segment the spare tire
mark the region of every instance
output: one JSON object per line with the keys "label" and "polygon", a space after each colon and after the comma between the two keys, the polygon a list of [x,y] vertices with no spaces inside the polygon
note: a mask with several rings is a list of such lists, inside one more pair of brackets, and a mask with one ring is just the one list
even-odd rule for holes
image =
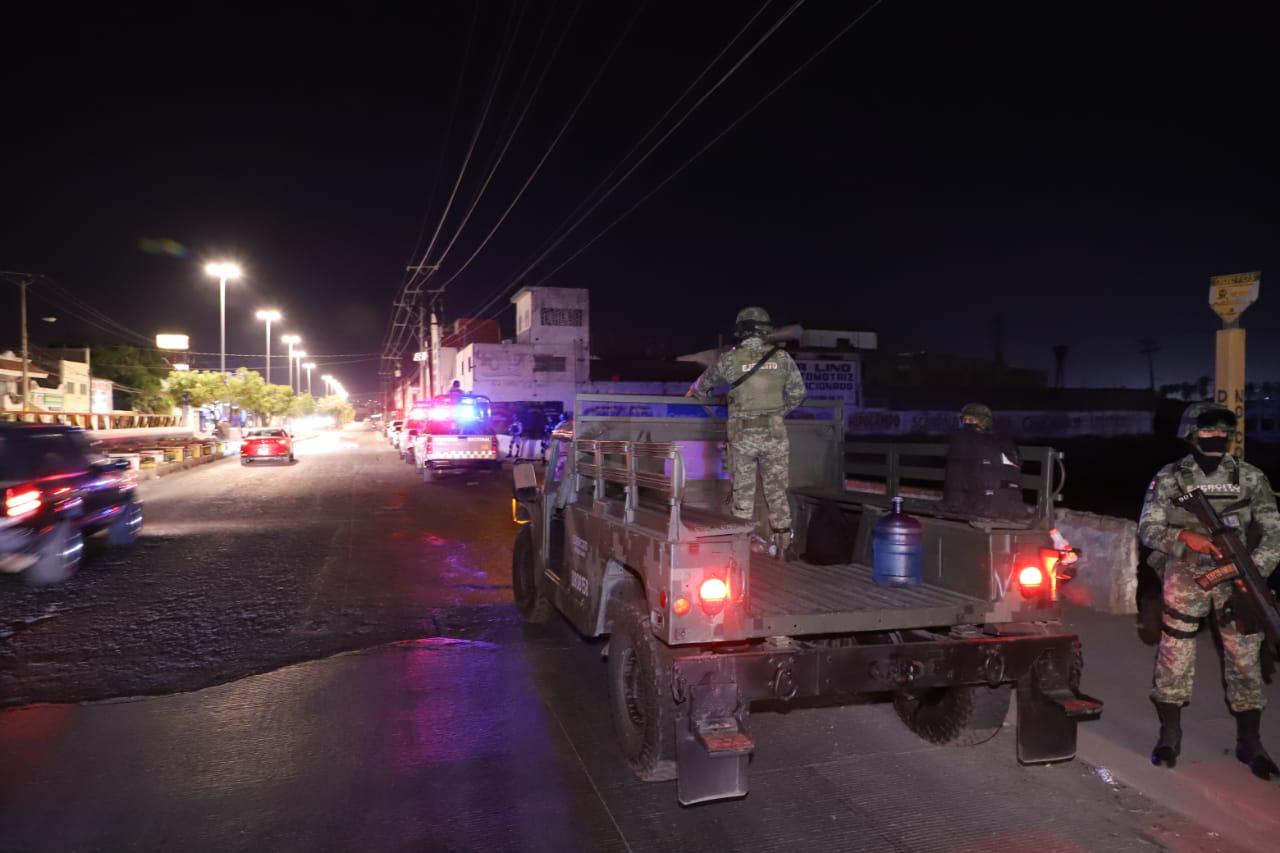
{"label": "spare tire", "polygon": [[988,741],[999,732],[1008,713],[1012,691],[1012,684],[1002,684],[993,688],[985,685],[939,688],[913,693],[901,692],[894,697],[894,710],[909,729],[926,741],[939,745],[974,746]]}

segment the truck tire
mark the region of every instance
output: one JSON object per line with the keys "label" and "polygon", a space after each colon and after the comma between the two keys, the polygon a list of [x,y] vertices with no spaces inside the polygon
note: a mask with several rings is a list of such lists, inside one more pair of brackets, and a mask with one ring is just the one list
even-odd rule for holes
{"label": "truck tire", "polygon": [[1012,692],[1012,684],[1001,684],[994,688],[983,685],[940,688],[917,693],[898,693],[894,699],[895,711],[908,728],[923,739],[933,744],[957,746],[974,746],[988,741],[1000,731],[1009,709]]}
{"label": "truck tire", "polygon": [[677,776],[675,733],[676,708],[669,683],[671,653],[652,634],[647,606],[643,598],[631,597],[618,603],[609,642],[608,673],[610,704],[616,736],[631,769],[642,782],[673,781]]}
{"label": "truck tire", "polygon": [[531,531],[527,525],[522,528],[517,536],[513,550],[512,563],[512,578],[513,596],[517,610],[526,623],[536,624],[546,622],[553,613],[552,603],[543,591],[537,580],[536,559]]}
{"label": "truck tire", "polygon": [[107,536],[108,544],[114,548],[129,547],[135,543],[141,531],[143,524],[143,512],[141,504],[135,500],[131,500],[126,504],[117,518],[112,521],[107,530]]}
{"label": "truck tire", "polygon": [[24,579],[30,586],[44,586],[65,581],[79,570],[83,548],[83,537],[80,531],[68,521],[61,521],[44,533],[37,550],[37,561],[24,571]]}

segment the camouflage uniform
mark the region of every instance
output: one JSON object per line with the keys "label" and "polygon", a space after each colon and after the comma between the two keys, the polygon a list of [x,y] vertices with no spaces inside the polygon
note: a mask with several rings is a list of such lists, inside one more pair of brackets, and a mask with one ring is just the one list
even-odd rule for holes
{"label": "camouflage uniform", "polygon": [[1178,537],[1182,530],[1208,533],[1190,513],[1173,504],[1174,497],[1200,487],[1226,521],[1244,534],[1252,521],[1261,538],[1251,554],[1261,573],[1268,576],[1280,560],[1280,516],[1270,484],[1260,469],[1226,454],[1213,475],[1205,475],[1191,454],[1161,469],[1149,486],[1139,524],[1140,541],[1157,552],[1157,564],[1164,564],[1164,616],[1154,678],[1153,701],[1181,706],[1190,700],[1195,664],[1195,636],[1201,620],[1213,610],[1217,616],[1226,662],[1224,677],[1229,705],[1235,713],[1264,708],[1259,654],[1264,633],[1242,634],[1224,609],[1232,593],[1232,583],[1222,583],[1206,593],[1194,580],[1216,564],[1213,557],[1192,552]]}
{"label": "camouflage uniform", "polygon": [[[732,483],[732,512],[737,518],[750,519],[754,513],[757,464],[760,470],[770,523],[774,531],[788,531],[791,525],[791,515],[787,496],[789,477],[789,442],[783,418],[803,401],[806,391],[800,371],[789,354],[779,349],[748,379],[729,392],[729,420],[727,425]],[[728,385],[751,370],[773,347],[754,335],[746,338],[701,375],[690,389],[690,396],[705,398],[717,385]]]}

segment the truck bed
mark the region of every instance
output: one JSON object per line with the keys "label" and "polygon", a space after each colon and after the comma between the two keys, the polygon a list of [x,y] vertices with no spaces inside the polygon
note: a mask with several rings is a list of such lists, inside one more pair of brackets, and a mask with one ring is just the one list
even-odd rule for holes
{"label": "truck bed", "polygon": [[823,634],[910,629],[986,621],[990,614],[991,603],[935,586],[926,585],[892,588],[875,584],[870,567],[852,563],[823,566],[781,560],[753,552],[751,556],[747,629],[750,637]]}

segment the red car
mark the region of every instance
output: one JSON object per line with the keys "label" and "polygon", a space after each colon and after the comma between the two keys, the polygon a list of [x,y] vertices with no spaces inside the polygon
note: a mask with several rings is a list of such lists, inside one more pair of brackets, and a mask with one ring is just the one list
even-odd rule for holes
{"label": "red car", "polygon": [[288,432],[281,428],[258,428],[244,431],[241,447],[241,465],[247,465],[256,461],[283,461],[290,464],[294,462],[293,441]]}

